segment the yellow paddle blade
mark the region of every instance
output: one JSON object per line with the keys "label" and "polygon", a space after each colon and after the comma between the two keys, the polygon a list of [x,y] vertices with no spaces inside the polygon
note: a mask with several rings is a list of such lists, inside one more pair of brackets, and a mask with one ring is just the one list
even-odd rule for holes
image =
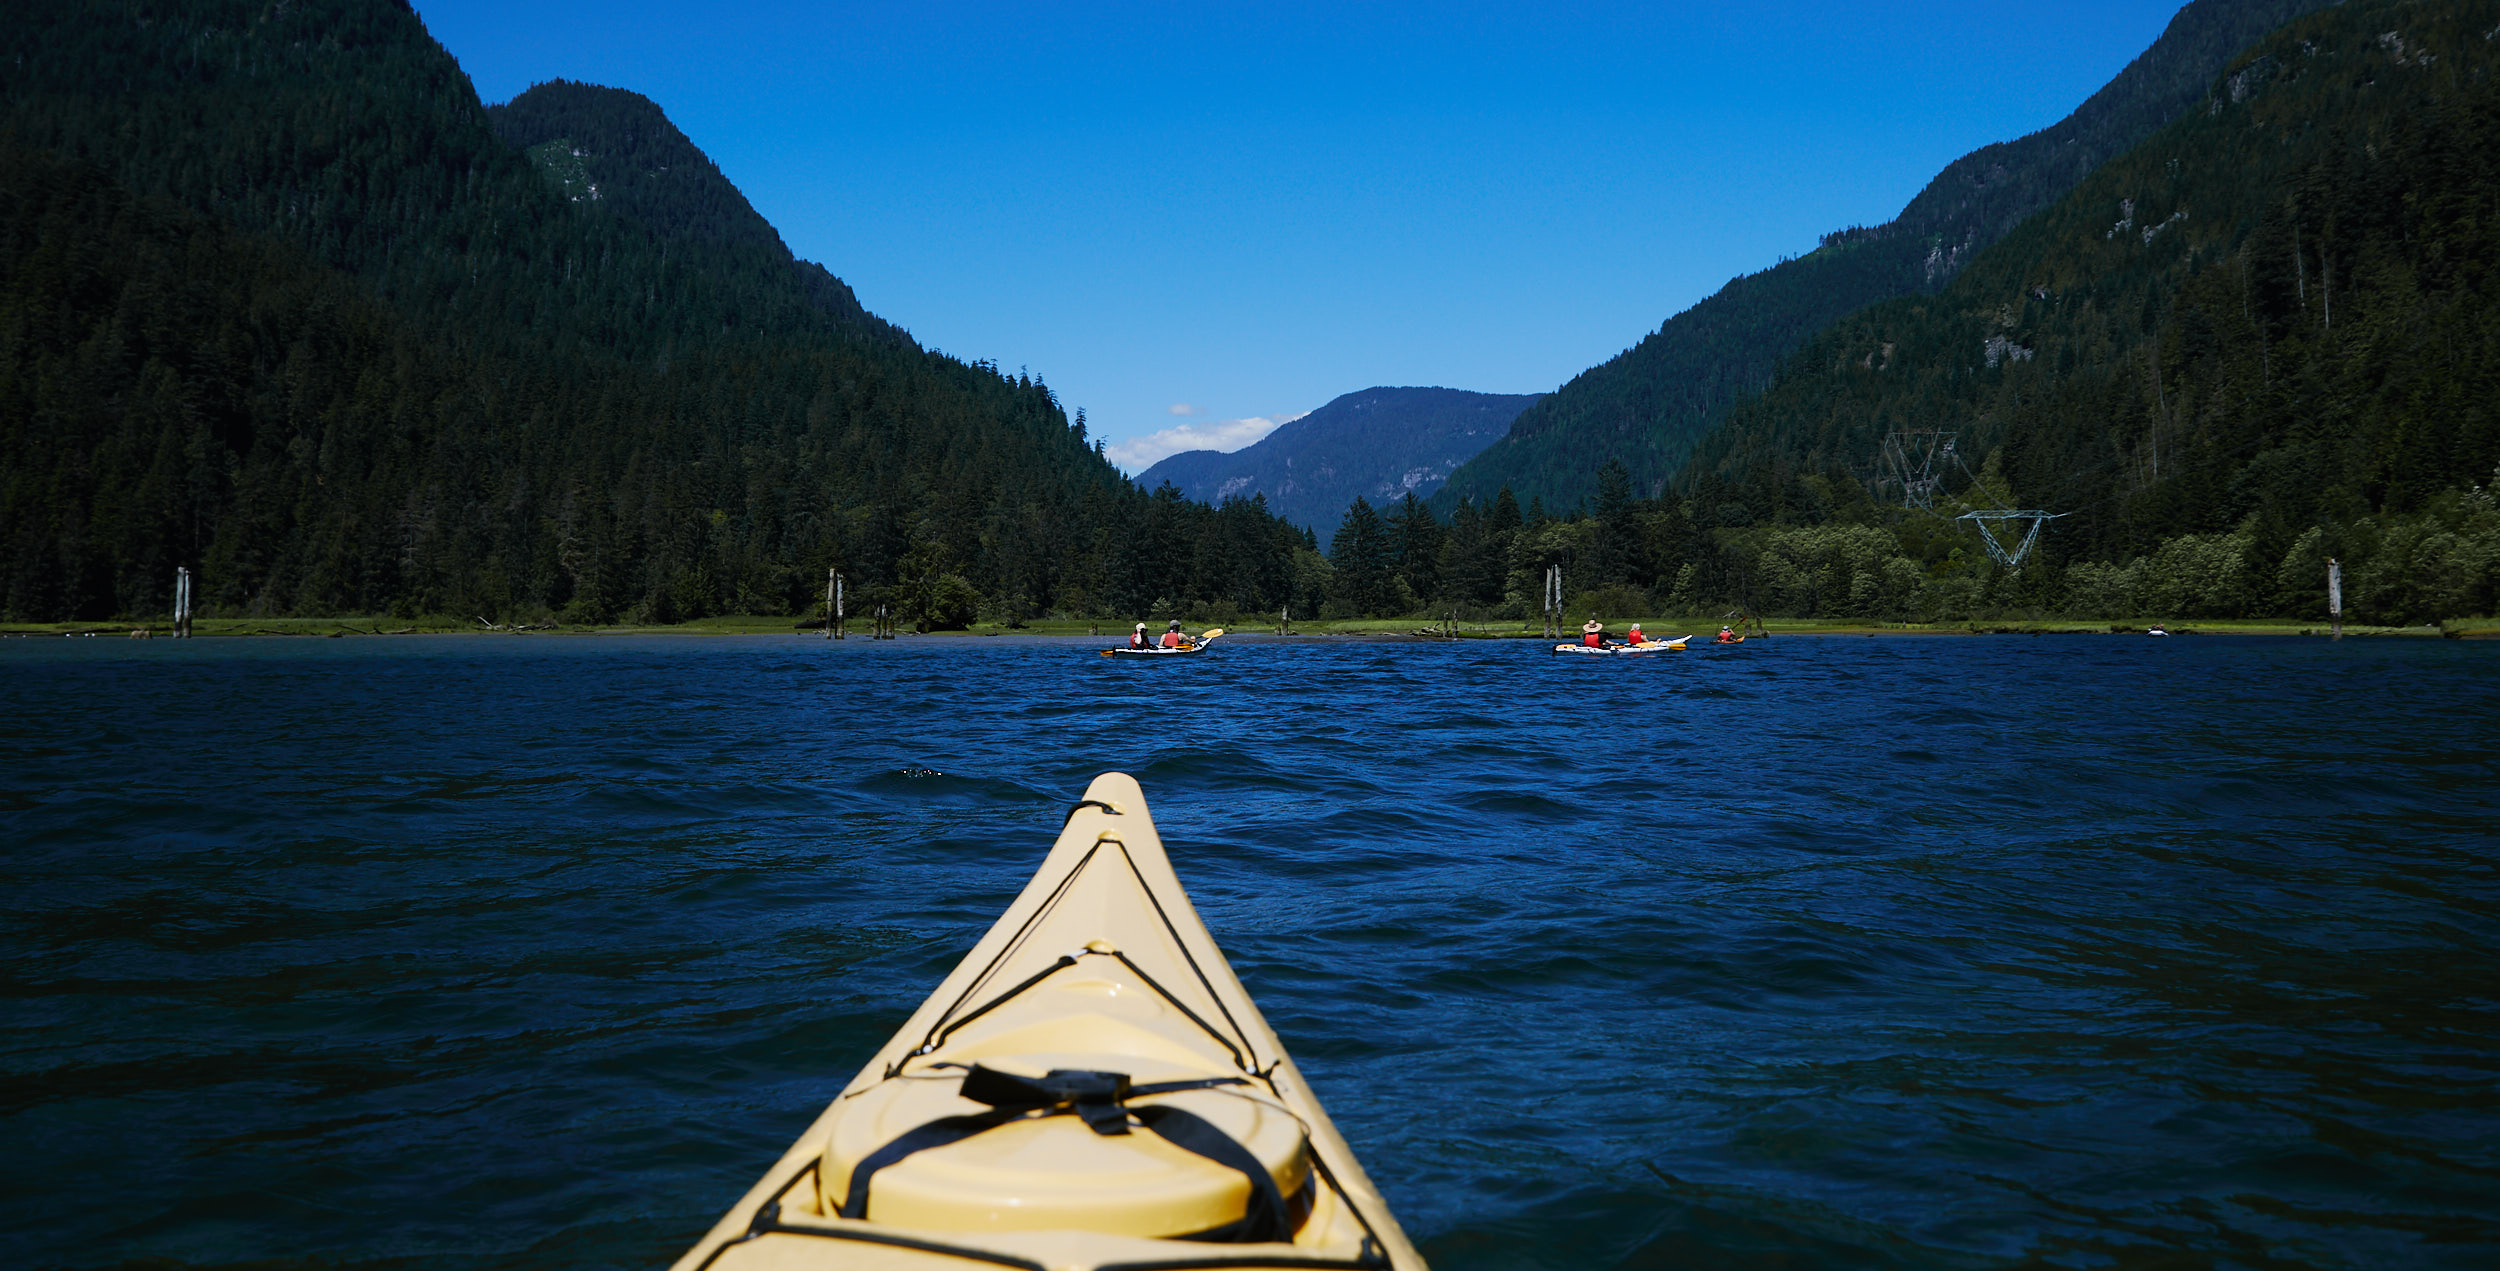
{"label": "yellow paddle blade", "polygon": [[1108,657],[1114,656],[1114,650],[1106,649],[1101,651],[1101,656]]}
{"label": "yellow paddle blade", "polygon": [[1198,638],[1202,641],[1211,640],[1225,634],[1225,629],[1218,627],[1206,631]]}

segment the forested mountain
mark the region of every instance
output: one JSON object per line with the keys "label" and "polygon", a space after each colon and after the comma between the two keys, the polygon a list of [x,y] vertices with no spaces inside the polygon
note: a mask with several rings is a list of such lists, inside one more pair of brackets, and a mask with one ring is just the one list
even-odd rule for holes
{"label": "forested mountain", "polygon": [[[1939,293],[1876,304],[1814,337],[1703,443],[1681,480],[1657,498],[1640,498],[1627,464],[1605,461],[1587,510],[1554,517],[1540,500],[1458,498],[1447,519],[1410,500],[1384,511],[1358,500],[1345,511],[1332,548],[1328,600],[1340,613],[1422,609],[1532,616],[1547,567],[1559,565],[1574,618],[1727,612],[1890,620],[2326,617],[2326,562],[2340,561],[2348,617],[2402,624],[2492,613],[2500,601],[2500,4],[2490,0],[2352,0],[2294,22],[2227,63],[2192,109],[1979,254]],[[1894,434],[1941,479],[1926,508],[1908,508],[1907,471],[1882,459]],[[2056,512],[2017,565],[1988,550],[2022,545],[2023,522],[1973,523],[1965,512]]]}
{"label": "forested mountain", "polygon": [[[1874,306],[1814,338],[1696,454],[1687,482],[1700,520],[1724,526],[1876,520],[1884,437],[1894,430],[1952,430],[1960,461],[1943,467],[1951,507],[2025,507],[2066,514],[2045,533],[2045,567],[2025,571],[2024,587],[2047,588],[2063,573],[2067,591],[2124,589],[2127,563],[2186,553],[2202,561],[2183,608],[2315,608],[2328,555],[2359,569],[2358,601],[2384,617],[2418,619],[2490,608],[2500,533],[2488,514],[2500,443],[2500,5],[2489,0],[2359,0],[2295,23],[2234,61],[2198,107],[1979,256],[1942,294]],[[1904,537],[1932,538],[1934,522],[1911,516]]]}
{"label": "forested mountain", "polygon": [[1814,333],[1875,301],[1935,290],[2024,217],[2058,199],[2099,164],[2129,149],[2197,101],[2228,58],[2281,24],[2332,0],[2194,0],[2181,9],[2158,40],[2065,120],[2021,139],[1984,147],[1949,165],[1890,223],[1832,233],[1810,254],[1736,279],[1609,361],[1583,373],[1518,417],[1509,434],[1453,473],[1434,505],[1446,512],[1461,495],[1483,503],[1504,485],[1561,509],[1595,496],[1597,470],[1610,459],[1626,464],[1637,492],[1656,496],[1682,467],[1697,441],[1720,423],[1734,404],[1761,390],[1780,361]]}
{"label": "forested mountain", "polygon": [[380,0],[147,4],[35,0],[0,28],[0,615],[34,619],[162,613],[175,563],[198,568],[205,613],[433,612],[672,620],[714,612],[803,610],[832,568],[938,625],[971,616],[1284,603],[1308,540],[1252,502],[1216,509],[1147,495],[1120,477],[1040,382],[925,352],[869,315],[827,271],[799,262],[685,139],[638,96],[547,84],[490,115],[456,65],[404,6]]}
{"label": "forested mountain", "polygon": [[1294,523],[1331,535],[1339,516],[1354,498],[1393,503],[1409,492],[1427,495],[1455,468],[1499,436],[1539,395],[1500,395],[1434,387],[1377,387],[1343,395],[1236,452],[1192,451],[1169,457],[1140,474],[1139,484],[1151,489],[1168,480],[1189,498],[1211,502],[1262,494],[1271,509]]}

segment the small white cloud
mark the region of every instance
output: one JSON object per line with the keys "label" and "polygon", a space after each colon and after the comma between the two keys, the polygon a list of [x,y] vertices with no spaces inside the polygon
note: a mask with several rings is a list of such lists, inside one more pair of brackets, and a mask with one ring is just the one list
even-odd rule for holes
{"label": "small white cloud", "polygon": [[1193,416],[1199,413],[1198,408],[1192,404],[1186,403],[1174,403],[1167,408],[1167,413],[1177,417],[1184,417]]}
{"label": "small white cloud", "polygon": [[1135,475],[1170,455],[1195,450],[1236,451],[1259,441],[1280,426],[1303,417],[1308,411],[1273,417],[1254,417],[1178,425],[1157,431],[1147,436],[1105,446],[1104,455],[1125,471]]}

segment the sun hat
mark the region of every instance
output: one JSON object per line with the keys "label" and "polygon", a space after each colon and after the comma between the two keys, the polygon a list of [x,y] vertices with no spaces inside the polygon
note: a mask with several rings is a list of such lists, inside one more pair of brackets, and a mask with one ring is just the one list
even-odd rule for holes
{"label": "sun hat", "polygon": [[1582,628],[1583,632],[1597,632],[1603,629],[1604,624],[1592,617],[1589,621],[1584,624]]}

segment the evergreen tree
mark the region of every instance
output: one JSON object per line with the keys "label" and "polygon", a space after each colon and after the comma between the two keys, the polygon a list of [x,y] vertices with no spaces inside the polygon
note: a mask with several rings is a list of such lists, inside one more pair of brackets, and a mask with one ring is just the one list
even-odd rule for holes
{"label": "evergreen tree", "polygon": [[1635,514],[1629,471],[1619,459],[1610,459],[1599,469],[1597,485],[1597,535],[1592,545],[1587,584],[1592,587],[1607,587],[1630,582],[1642,567],[1643,545]]}
{"label": "evergreen tree", "polygon": [[1388,518],[1389,533],[1397,577],[1405,583],[1411,596],[1419,602],[1429,602],[1441,595],[1440,557],[1444,530],[1428,505],[1410,490],[1404,496],[1399,506]]}
{"label": "evergreen tree", "polygon": [[1523,523],[1521,509],[1509,487],[1505,485],[1498,491],[1487,514],[1486,529],[1488,534],[1506,536],[1520,529]]}
{"label": "evergreen tree", "polygon": [[1368,501],[1358,496],[1350,505],[1333,539],[1328,559],[1333,571],[1329,597],[1330,609],[1349,617],[1381,616],[1392,599],[1395,559],[1388,531]]}

